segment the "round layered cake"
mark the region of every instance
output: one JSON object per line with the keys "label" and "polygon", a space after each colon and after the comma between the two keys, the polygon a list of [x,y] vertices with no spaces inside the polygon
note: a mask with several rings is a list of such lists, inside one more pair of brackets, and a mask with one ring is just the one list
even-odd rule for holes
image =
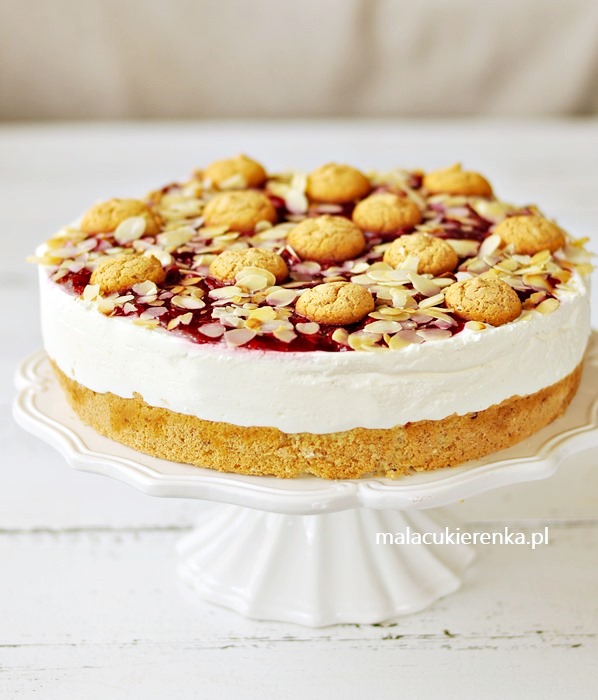
{"label": "round layered cake", "polygon": [[497,199],[487,179],[458,165],[431,172],[401,170],[364,173],[349,165],[329,163],[307,174],[295,171],[271,174],[251,157],[239,156],[214,162],[182,183],[169,184],[142,199],[114,199],[93,205],[78,222],[59,231],[38,250],[44,345],[70,404],[81,419],[107,437],[157,457],[230,472],[291,477],[309,474],[332,479],[377,475],[394,476],[457,465],[516,444],[558,417],[568,406],[577,389],[590,328],[588,283],[591,267],[584,240],[575,240],[534,205],[515,206]]}

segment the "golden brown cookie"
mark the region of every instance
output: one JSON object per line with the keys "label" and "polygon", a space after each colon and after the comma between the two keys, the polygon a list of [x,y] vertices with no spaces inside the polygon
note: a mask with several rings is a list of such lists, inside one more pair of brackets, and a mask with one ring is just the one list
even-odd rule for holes
{"label": "golden brown cookie", "polygon": [[287,238],[287,242],[303,260],[311,260],[321,262],[342,262],[356,257],[364,250],[366,243],[363,233],[356,225],[344,217],[327,215],[305,219],[292,229]]}
{"label": "golden brown cookie", "polygon": [[462,170],[461,164],[455,164],[447,168],[434,171],[429,173],[424,176],[423,183],[424,188],[431,194],[438,194],[442,193],[454,195],[476,196],[487,197],[492,195],[492,188],[488,181],[480,174],[476,172]]}
{"label": "golden brown cookie", "polygon": [[352,215],[353,220],[361,229],[381,234],[389,234],[401,229],[412,228],[421,221],[421,212],[417,205],[408,198],[399,196],[393,193],[384,192],[371,195],[357,204]]}
{"label": "golden brown cookie", "polygon": [[566,244],[566,238],[562,229],[554,223],[540,216],[534,215],[521,215],[509,217],[496,226],[494,233],[500,237],[505,244],[513,244],[515,253],[525,255],[533,255],[544,250],[554,252]]}
{"label": "golden brown cookie", "polygon": [[375,304],[372,294],[365,288],[353,283],[340,281],[320,284],[304,292],[296,302],[296,309],[297,313],[317,323],[333,325],[345,325],[358,322],[375,309]]}
{"label": "golden brown cookie", "polygon": [[149,207],[144,202],[134,199],[119,199],[115,198],[92,206],[83,216],[80,227],[82,232],[89,233],[112,232],[125,220],[131,217],[142,216],[146,222],[145,234],[155,235],[160,228],[158,219]]}
{"label": "golden brown cookie", "polygon": [[495,326],[499,326],[518,318],[522,310],[521,302],[515,291],[505,282],[494,276],[480,276],[456,283],[448,287],[445,292],[445,301],[447,308],[451,309],[456,316],[466,320],[479,321]]}
{"label": "golden brown cookie", "polygon": [[437,276],[453,271],[458,266],[458,256],[452,247],[442,239],[423,233],[416,233],[402,236],[394,240],[384,254],[384,262],[396,268],[410,256],[418,257],[418,267],[416,271],[420,274],[427,273]]}
{"label": "golden brown cookie", "polygon": [[204,209],[203,214],[206,225],[211,226],[227,225],[232,231],[245,232],[253,232],[257,224],[262,221],[276,222],[276,211],[270,199],[262,192],[250,190],[223,192],[216,195],[208,202]]}
{"label": "golden brown cookie", "polygon": [[164,281],[166,274],[157,258],[152,255],[126,255],[122,254],[103,258],[91,275],[90,284],[99,285],[102,294],[110,294],[114,292],[122,292],[128,290],[134,285],[148,280],[160,285]]}
{"label": "golden brown cookie", "polygon": [[347,165],[332,163],[328,163],[316,169],[308,176],[307,185],[307,193],[309,198],[316,201],[342,204],[352,202],[366,196],[371,191],[371,185],[367,177],[357,169]]}
{"label": "golden brown cookie", "polygon": [[202,174],[204,179],[210,180],[213,186],[218,189],[224,184],[227,189],[238,189],[260,187],[265,181],[267,177],[267,173],[261,164],[245,155],[241,154],[234,157],[216,161],[207,166]]}
{"label": "golden brown cookie", "polygon": [[250,248],[246,249],[233,249],[224,251],[215,258],[209,267],[209,275],[220,281],[232,281],[240,270],[247,267],[253,267],[267,270],[275,276],[279,284],[288,277],[288,268],[283,258],[271,250]]}

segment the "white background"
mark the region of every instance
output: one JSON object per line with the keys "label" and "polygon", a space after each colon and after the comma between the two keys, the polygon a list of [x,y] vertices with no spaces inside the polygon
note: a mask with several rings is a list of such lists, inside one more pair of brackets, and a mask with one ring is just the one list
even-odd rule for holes
{"label": "white background", "polygon": [[[114,196],[138,196],[156,185],[181,177],[212,159],[244,150],[274,169],[288,165],[309,168],[332,158],[365,167],[439,167],[458,160],[487,174],[499,196],[518,203],[535,202],[575,235],[590,235],[598,251],[598,122],[454,123],[316,123],[228,124],[224,125],[162,124],[22,126],[0,127],[2,342],[0,346],[0,455],[0,697],[83,698],[219,698],[392,697],[527,698],[594,697],[598,681],[597,652],[598,461],[593,453],[570,461],[550,480],[506,488],[451,507],[472,528],[522,527],[529,531],[550,525],[551,545],[531,551],[525,547],[482,547],[461,591],[423,612],[403,618],[391,627],[345,626],[314,631],[290,625],[249,621],[196,600],[176,578],[174,544],[189,526],[201,503],[152,499],[108,479],[72,472],[51,449],[15,426],[10,415],[13,369],[20,358],[40,345],[34,270],[23,262],[37,244],[96,200]],[[598,301],[594,290],[593,323],[598,326]]]}

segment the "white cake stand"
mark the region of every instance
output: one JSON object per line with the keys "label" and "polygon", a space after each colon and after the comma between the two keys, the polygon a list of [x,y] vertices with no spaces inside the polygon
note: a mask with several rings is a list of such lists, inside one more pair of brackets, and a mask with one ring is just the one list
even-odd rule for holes
{"label": "white cake stand", "polygon": [[293,480],[227,474],[152,458],[103,437],[80,422],[66,402],[43,350],[29,356],[16,372],[19,391],[14,404],[14,416],[21,426],[54,446],[74,468],[112,477],[154,496],[202,499],[220,504],[208,509],[195,529],[180,542],[181,573],[201,597],[253,618],[288,621],[314,627],[338,623],[375,623],[422,609],[460,586],[462,573],[475,555],[471,546],[460,544],[377,544],[376,533],[439,533],[456,526],[441,513],[428,511],[500,486],[548,477],[568,455],[598,446],[598,333],[593,333],[580,389],[566,415],[520,445],[458,468],[417,474],[395,481],[382,478],[330,481],[309,477]]}

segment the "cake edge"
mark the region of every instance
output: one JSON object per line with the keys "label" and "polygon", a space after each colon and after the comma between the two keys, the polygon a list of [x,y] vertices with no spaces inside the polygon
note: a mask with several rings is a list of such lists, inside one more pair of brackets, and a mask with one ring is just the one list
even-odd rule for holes
{"label": "cake edge", "polygon": [[129,447],[159,458],[231,473],[292,478],[308,474],[327,479],[350,479],[365,476],[383,476],[394,478],[410,473],[411,469],[425,471],[451,467],[515,445],[547,425],[564,413],[579,387],[583,362],[563,379],[530,395],[513,397],[479,412],[451,416],[438,420],[424,420],[384,429],[357,428],[329,434],[285,433],[276,428],[239,426],[206,420],[149,405],[139,396],[123,398],[110,393],[98,393],[69,378],[51,359],[53,369],[70,405],[81,420],[103,435]]}

